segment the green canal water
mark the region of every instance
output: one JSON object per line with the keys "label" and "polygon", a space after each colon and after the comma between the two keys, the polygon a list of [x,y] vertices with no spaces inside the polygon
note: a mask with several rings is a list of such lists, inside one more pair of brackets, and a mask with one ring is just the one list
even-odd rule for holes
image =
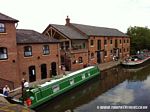
{"label": "green canal water", "polygon": [[[111,69],[103,72],[98,76],[82,85],[75,88],[70,91],[65,93],[66,94],[61,95],[54,99],[35,109],[36,111],[37,112],[146,112],[150,111],[150,65],[147,65],[147,66],[136,69],[129,69],[123,68],[120,66]],[[115,108],[126,108],[124,107],[129,108],[131,109],[115,109],[114,110],[115,106],[118,106]],[[146,108],[144,109],[137,109],[138,108]]]}

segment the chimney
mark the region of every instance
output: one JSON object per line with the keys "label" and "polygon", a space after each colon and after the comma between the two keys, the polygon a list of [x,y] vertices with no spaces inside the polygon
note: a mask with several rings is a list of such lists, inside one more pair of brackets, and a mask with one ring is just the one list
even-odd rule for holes
{"label": "chimney", "polygon": [[67,15],[66,22],[66,26],[70,24],[70,19]]}

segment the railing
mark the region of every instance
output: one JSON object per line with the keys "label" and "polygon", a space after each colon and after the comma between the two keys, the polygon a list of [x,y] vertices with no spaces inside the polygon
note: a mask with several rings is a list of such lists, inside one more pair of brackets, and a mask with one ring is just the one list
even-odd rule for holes
{"label": "railing", "polygon": [[72,51],[71,49],[71,53],[75,53],[84,52],[88,52],[88,49],[76,49],[78,50],[73,49]]}
{"label": "railing", "polygon": [[0,92],[1,94],[4,86],[5,88],[5,85],[9,85],[7,86],[11,89],[10,90],[14,89],[14,82],[4,79],[0,78]]}

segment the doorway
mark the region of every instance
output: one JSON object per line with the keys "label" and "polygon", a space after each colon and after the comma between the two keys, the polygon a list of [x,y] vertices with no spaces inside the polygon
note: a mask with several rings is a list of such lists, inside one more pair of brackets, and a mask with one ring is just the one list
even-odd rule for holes
{"label": "doorway", "polygon": [[47,77],[47,69],[46,64],[41,64],[41,79],[46,79]]}
{"label": "doorway", "polygon": [[36,81],[36,73],[35,66],[30,66],[29,69],[29,82],[32,82]]}
{"label": "doorway", "polygon": [[101,62],[101,52],[99,50],[97,53],[97,63],[100,64]]}
{"label": "doorway", "polygon": [[56,76],[57,74],[56,66],[56,62],[52,62],[51,65],[51,76]]}

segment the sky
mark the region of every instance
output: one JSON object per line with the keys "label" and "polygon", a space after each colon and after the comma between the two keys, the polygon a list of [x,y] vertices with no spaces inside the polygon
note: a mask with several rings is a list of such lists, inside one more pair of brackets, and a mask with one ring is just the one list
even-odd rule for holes
{"label": "sky", "polygon": [[128,28],[131,26],[137,26],[146,27],[150,28],[150,0],[0,0],[0,12],[16,19],[20,21],[19,22],[17,28],[18,29],[31,29],[42,33],[46,27],[50,24],[57,24],[64,25],[66,17],[69,16],[71,24],[72,23],[73,23],[89,25],[102,27],[115,28],[125,33],[126,33]]}

